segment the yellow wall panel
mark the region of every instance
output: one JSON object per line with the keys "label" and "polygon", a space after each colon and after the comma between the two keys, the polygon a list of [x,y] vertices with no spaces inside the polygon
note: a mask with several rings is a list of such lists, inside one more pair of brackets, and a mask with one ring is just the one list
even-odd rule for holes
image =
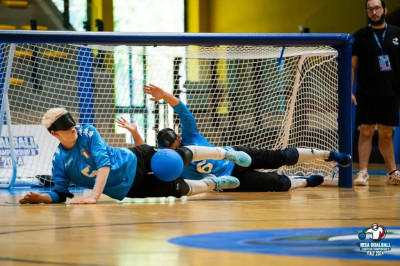
{"label": "yellow wall panel", "polygon": [[[198,14],[194,15],[199,17],[197,23],[200,23],[199,32],[250,32],[259,33],[263,32],[272,33],[284,32],[291,33],[296,33],[300,32],[299,27],[309,27],[310,31],[315,33],[322,32],[345,32],[352,33],[359,28],[366,25],[365,0],[188,0],[188,6],[195,2],[199,7]],[[386,0],[389,12],[393,11],[400,7],[400,0]],[[189,22],[188,27],[190,30],[192,21],[191,16],[191,10],[188,10]]]}
{"label": "yellow wall panel", "polygon": [[113,31],[113,27],[114,23],[113,18],[113,0],[92,0],[91,3],[92,18],[91,19],[91,30],[93,31],[97,31],[97,28],[95,23],[96,19],[99,19],[103,21],[104,25],[104,31]]}
{"label": "yellow wall panel", "polygon": [[200,12],[199,1],[201,0],[188,0],[187,2],[186,11],[187,9],[187,14],[191,14],[187,16],[187,25],[186,25],[188,33],[189,32],[200,32]]}

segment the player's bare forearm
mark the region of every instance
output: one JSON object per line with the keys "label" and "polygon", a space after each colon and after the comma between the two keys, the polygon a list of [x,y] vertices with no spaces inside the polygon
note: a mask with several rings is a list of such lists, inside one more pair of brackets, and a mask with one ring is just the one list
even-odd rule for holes
{"label": "player's bare forearm", "polygon": [[108,177],[110,171],[110,167],[106,166],[108,167],[103,167],[98,169],[98,170],[94,187],[93,187],[91,195],[87,197],[79,198],[71,202],[71,204],[93,204],[97,203],[97,202],[104,190]]}
{"label": "player's bare forearm", "polygon": [[107,181],[110,170],[110,167],[106,166],[108,167],[103,167],[99,169],[97,175],[95,185],[93,189],[92,194],[91,196],[97,200],[98,200],[103,192],[105,186]]}
{"label": "player's bare forearm", "polygon": [[22,198],[19,201],[20,204],[31,204],[48,203],[52,203],[52,199],[49,194],[42,194],[34,192],[31,192],[27,194]]}
{"label": "player's bare forearm", "polygon": [[131,132],[131,133],[133,137],[136,147],[137,146],[145,144],[145,143],[139,132],[137,130],[133,132]]}

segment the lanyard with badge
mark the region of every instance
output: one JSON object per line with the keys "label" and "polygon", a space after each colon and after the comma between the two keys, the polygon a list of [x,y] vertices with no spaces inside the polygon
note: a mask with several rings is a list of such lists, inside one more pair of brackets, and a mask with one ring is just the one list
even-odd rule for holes
{"label": "lanyard with badge", "polygon": [[391,67],[389,57],[388,55],[384,55],[383,53],[383,49],[386,32],[387,28],[387,23],[385,26],[385,29],[382,35],[382,45],[380,42],[378,37],[373,29],[372,28],[372,32],[374,36],[376,42],[381,51],[381,55],[378,56],[378,60],[381,72],[382,71],[390,71],[391,69]]}

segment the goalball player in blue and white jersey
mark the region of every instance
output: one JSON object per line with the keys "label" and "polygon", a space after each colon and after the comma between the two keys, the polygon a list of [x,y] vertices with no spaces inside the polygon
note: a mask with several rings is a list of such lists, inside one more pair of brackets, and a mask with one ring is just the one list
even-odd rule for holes
{"label": "goalball player in blue and white jersey", "polygon": [[[204,175],[211,174],[218,176],[230,175],[238,178],[240,182],[240,186],[229,191],[257,192],[272,191],[284,191],[301,187],[314,187],[320,185],[324,180],[323,176],[318,175],[291,177],[273,172],[264,172],[256,171],[256,169],[277,169],[282,166],[287,165],[293,165],[317,159],[324,159],[327,161],[335,161],[340,165],[345,167],[350,165],[351,159],[350,155],[329,151],[301,148],[288,148],[281,150],[273,150],[263,149],[241,146],[227,147],[227,149],[246,152],[251,157],[252,161],[250,166],[245,168],[226,161],[205,160],[199,161],[194,161],[184,167],[182,177],[188,179],[202,179]],[[197,128],[197,123],[193,115],[186,106],[176,97],[157,86],[151,84],[144,86],[143,92],[152,96],[150,100],[154,101],[165,100],[174,110],[178,115],[181,121],[181,130],[182,134],[177,134],[171,129],[167,128],[160,131],[157,137],[159,146],[173,149],[177,149],[185,145],[197,145],[213,147],[213,145],[203,136],[199,132]]]}
{"label": "goalball player in blue and white jersey", "polygon": [[[70,201],[76,204],[95,204],[103,193],[114,199],[121,200],[125,197],[139,198],[148,197],[161,197],[172,196],[177,197],[193,195],[214,190],[228,189],[237,187],[240,183],[235,177],[225,176],[221,179],[214,176],[209,176],[200,180],[185,180],[181,177],[169,182],[162,181],[152,173],[151,160],[157,149],[146,145],[142,145],[131,148],[117,148],[111,147],[104,141],[95,127],[91,125],[77,126],[70,113],[63,108],[53,108],[46,112],[41,123],[47,128],[51,135],[61,141],[52,159],[52,179],[55,183],[53,192],[40,194],[31,191],[18,202],[23,203],[54,203],[65,202],[67,198],[74,197],[69,191],[70,183],[74,184],[80,187],[92,189],[92,193],[89,196]],[[197,147],[183,147],[177,151],[179,160],[183,160],[183,166],[193,160],[202,160],[206,158],[219,159],[228,159],[245,166],[250,164],[251,160],[247,154],[228,151],[221,148]],[[169,158],[165,158],[164,167],[169,167],[168,161],[175,165]]]}

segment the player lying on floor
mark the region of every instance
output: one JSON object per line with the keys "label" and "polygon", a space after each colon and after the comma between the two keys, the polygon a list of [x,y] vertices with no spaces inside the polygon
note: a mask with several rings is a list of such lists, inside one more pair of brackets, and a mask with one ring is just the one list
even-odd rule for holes
{"label": "player lying on floor", "polygon": [[[96,128],[90,125],[77,126],[69,112],[62,108],[54,108],[47,111],[42,120],[42,124],[47,128],[51,135],[61,141],[53,157],[52,166],[52,178],[55,184],[53,192],[40,194],[33,192],[27,194],[18,202],[23,203],[54,203],[65,202],[67,197],[72,199],[73,195],[68,191],[71,183],[80,187],[92,189],[91,195],[70,202],[77,204],[95,204],[103,193],[115,199],[121,200],[125,197],[139,198],[148,197],[161,197],[172,196],[177,197],[193,195],[214,190],[230,189],[239,186],[239,181],[232,176],[216,177],[211,175],[199,180],[184,180],[181,176],[170,182],[164,182],[155,176],[151,168],[151,159],[158,149],[146,145],[142,145],[131,148],[112,148],[102,138]],[[176,150],[183,166],[193,160],[216,159],[214,160],[225,159],[233,161],[244,166],[249,165],[251,161],[250,157],[245,153],[228,150],[221,148],[193,147],[183,147]],[[164,157],[161,161],[166,168],[176,166],[175,158]]]}
{"label": "player lying on floor", "polygon": [[[309,176],[299,176],[291,177],[273,172],[260,172],[255,169],[277,169],[283,166],[299,164],[318,159],[322,159],[326,161],[335,161],[341,166],[345,167],[350,165],[351,161],[351,156],[333,151],[328,151],[306,148],[288,148],[281,150],[272,150],[241,146],[227,147],[227,149],[234,151],[243,151],[250,155],[252,161],[250,167],[241,167],[230,162],[210,160],[195,161],[185,166],[181,176],[186,179],[200,179],[208,174],[212,174],[218,177],[228,175],[239,178],[240,186],[228,191],[258,192],[269,191],[286,191],[301,187],[314,187],[320,185],[324,180],[323,176],[317,174]],[[174,110],[178,115],[181,121],[182,134],[177,134],[171,129],[166,128],[160,131],[157,136],[159,146],[174,149],[178,149],[184,145],[197,145],[213,147],[213,145],[203,136],[198,132],[196,120],[187,107],[176,97],[160,88],[154,85],[146,85],[143,90],[147,94],[153,96],[150,100],[154,101],[165,100]]]}

